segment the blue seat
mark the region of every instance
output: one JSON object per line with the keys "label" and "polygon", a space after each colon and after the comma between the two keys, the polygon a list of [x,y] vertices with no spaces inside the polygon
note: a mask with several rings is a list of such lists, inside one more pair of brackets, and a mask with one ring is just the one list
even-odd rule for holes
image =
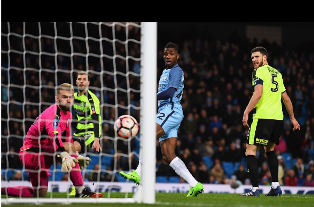
{"label": "blue seat", "polygon": [[98,155],[89,155],[87,156],[91,159],[90,164],[101,164],[99,163],[100,157],[99,155]]}
{"label": "blue seat", "polygon": [[314,160],[314,149],[309,149],[308,152],[308,156],[310,160]]}
{"label": "blue seat", "polygon": [[229,177],[227,178],[231,178],[232,175],[234,171],[233,164],[232,162],[222,162],[222,166],[225,171],[225,174]]}
{"label": "blue seat", "polygon": [[204,162],[207,167],[208,171],[210,169],[213,164],[213,162],[211,158],[212,157],[207,156],[203,156],[202,158]]}
{"label": "blue seat", "polygon": [[4,174],[3,172],[4,176],[4,180],[9,181],[11,177],[15,176],[14,175],[14,171],[10,169],[4,169]]}
{"label": "blue seat", "polygon": [[233,172],[237,170],[238,170],[240,164],[243,164],[240,162],[234,162],[233,165]]}
{"label": "blue seat", "polygon": [[293,163],[292,162],[292,157],[290,153],[286,152],[284,153],[282,153],[281,156],[282,156],[287,168],[287,169],[291,169],[291,165],[292,166],[295,164]]}
{"label": "blue seat", "polygon": [[111,156],[102,156],[101,159],[101,164],[104,165],[110,166],[111,164],[111,160],[114,158]]}
{"label": "blue seat", "polygon": [[[128,180],[122,177],[119,173],[120,172],[116,172],[115,175],[116,178],[118,182],[127,182]],[[132,182],[132,181],[131,180],[131,182]]]}
{"label": "blue seat", "polygon": [[165,176],[157,176],[156,179],[156,183],[168,183],[168,178]]}
{"label": "blue seat", "polygon": [[180,177],[176,176],[170,176],[168,180],[170,184],[171,183],[180,183]]}

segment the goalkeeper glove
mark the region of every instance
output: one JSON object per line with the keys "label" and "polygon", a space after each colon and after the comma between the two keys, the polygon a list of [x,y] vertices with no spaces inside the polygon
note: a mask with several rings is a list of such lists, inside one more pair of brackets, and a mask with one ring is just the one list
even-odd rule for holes
{"label": "goalkeeper glove", "polygon": [[78,162],[80,166],[81,171],[82,170],[88,166],[90,161],[91,161],[91,158],[82,156],[83,155],[79,155],[78,151],[76,151],[77,157]]}
{"label": "goalkeeper glove", "polygon": [[61,157],[62,161],[62,165],[61,170],[63,172],[67,172],[73,168],[71,167],[75,167],[75,166],[78,161],[78,160],[73,157],[72,157],[65,151],[63,152],[58,156]]}

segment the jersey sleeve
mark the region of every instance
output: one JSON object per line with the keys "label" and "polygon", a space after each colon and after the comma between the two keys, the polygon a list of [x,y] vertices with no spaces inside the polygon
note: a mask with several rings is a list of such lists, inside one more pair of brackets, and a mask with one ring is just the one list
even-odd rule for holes
{"label": "jersey sleeve", "polygon": [[178,67],[176,68],[171,69],[170,73],[169,74],[169,87],[174,87],[172,88],[178,89],[180,87],[181,83],[182,74],[183,72],[181,68]]}
{"label": "jersey sleeve", "polygon": [[100,103],[99,99],[95,96],[93,98],[93,103],[95,103],[91,105],[91,114],[92,114],[91,116],[94,121],[95,121],[94,126],[94,133],[95,137],[99,138],[101,135],[101,122],[100,107]]}
{"label": "jersey sleeve", "polygon": [[281,76],[280,81],[279,85],[280,83],[279,87],[281,91],[279,92],[284,93],[286,90],[285,85],[284,85],[282,76]]}
{"label": "jersey sleeve", "polygon": [[263,84],[263,82],[264,76],[262,71],[261,68],[253,71],[252,80],[253,78],[252,83],[252,85],[255,86],[258,84],[264,85]]}

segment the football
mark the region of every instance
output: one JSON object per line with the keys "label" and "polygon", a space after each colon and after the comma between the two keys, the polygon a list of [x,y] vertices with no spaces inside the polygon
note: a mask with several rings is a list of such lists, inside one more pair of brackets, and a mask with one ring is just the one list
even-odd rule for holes
{"label": "football", "polygon": [[117,136],[124,138],[131,138],[137,135],[137,134],[139,130],[139,126],[137,120],[133,117],[129,115],[121,115],[114,123],[114,129]]}

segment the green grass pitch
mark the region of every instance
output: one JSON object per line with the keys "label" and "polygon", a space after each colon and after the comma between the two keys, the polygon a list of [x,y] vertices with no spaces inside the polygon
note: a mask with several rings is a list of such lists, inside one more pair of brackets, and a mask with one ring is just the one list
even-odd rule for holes
{"label": "green grass pitch", "polygon": [[[136,207],[134,206],[149,207],[155,206],[162,207],[190,207],[194,206],[199,207],[254,207],[252,206],[261,207],[309,207],[314,206],[314,195],[312,194],[305,195],[297,194],[285,194],[278,197],[267,197],[263,194],[259,197],[243,197],[238,194],[210,193],[204,193],[200,194],[196,197],[190,198],[186,198],[186,193],[156,193],[156,200],[155,204],[126,203],[106,203],[102,204],[98,203],[88,203],[90,204],[82,203],[75,203],[61,206],[86,206],[90,207],[94,206],[117,207]],[[66,193],[53,193],[52,195],[48,193],[47,197],[63,198],[67,197]],[[110,193],[110,198],[124,198],[126,197],[126,193]],[[10,204],[6,206],[12,207],[21,206],[34,206],[33,204]],[[35,205],[36,206],[53,207],[61,205],[62,204],[55,204],[45,204]],[[108,198],[108,193],[103,193],[103,198]],[[134,193],[128,193],[127,197],[132,197]],[[3,194],[1,197],[3,199],[7,197]],[[97,199],[95,198],[84,198],[87,199]]]}

